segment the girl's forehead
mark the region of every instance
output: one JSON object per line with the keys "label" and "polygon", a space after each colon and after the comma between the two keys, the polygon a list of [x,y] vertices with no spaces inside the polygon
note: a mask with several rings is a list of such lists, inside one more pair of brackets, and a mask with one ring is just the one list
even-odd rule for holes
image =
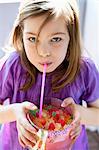
{"label": "girl's forehead", "polygon": [[[46,21],[44,20],[46,20],[46,17],[48,16],[44,15],[40,15],[42,16],[31,17],[27,18],[24,22],[24,30],[31,30],[29,31],[34,30],[35,30],[36,33],[40,28],[42,25],[42,30],[47,31],[51,30],[55,32],[55,31],[62,30],[66,31],[66,23],[65,19],[61,16],[57,18],[54,17],[49,20]],[[45,21],[45,23],[43,22]]]}

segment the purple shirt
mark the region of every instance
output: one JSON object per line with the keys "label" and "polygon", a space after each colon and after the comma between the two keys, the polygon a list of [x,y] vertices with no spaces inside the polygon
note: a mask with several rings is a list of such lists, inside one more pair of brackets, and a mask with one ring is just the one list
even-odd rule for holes
{"label": "purple shirt", "polygon": [[[11,54],[11,55],[3,64],[0,71],[0,103],[3,103],[8,97],[10,100],[10,104],[18,102],[22,102],[27,100],[34,103],[34,104],[38,105],[39,103],[40,94],[41,82],[42,73],[39,72],[37,76],[36,84],[31,87],[27,92],[19,91],[19,87],[22,87],[23,83],[25,83],[25,80],[24,75],[26,71],[22,66],[20,62],[20,58],[18,54],[15,52]],[[55,97],[60,99],[63,100],[67,97],[72,97],[76,103],[81,105],[82,104],[82,100],[84,100],[88,103],[94,102],[95,100],[99,98],[99,74],[95,66],[92,61],[88,59],[84,59],[82,64],[80,68],[80,72],[72,83],[67,86],[66,86],[56,93],[52,92],[51,88],[51,84],[52,74],[48,76],[47,76],[46,80],[45,89],[45,97],[49,97],[49,100],[51,97]],[[0,133],[0,150],[24,150],[21,146],[18,141],[18,135],[16,126],[16,122],[11,122],[13,123],[8,123],[3,125],[1,130]],[[86,133],[85,128],[86,127],[82,126],[82,131],[80,135],[74,145],[72,149],[73,150],[88,150],[88,142]],[[64,149],[58,149],[61,150],[66,150]],[[48,101],[44,103],[49,103]]]}

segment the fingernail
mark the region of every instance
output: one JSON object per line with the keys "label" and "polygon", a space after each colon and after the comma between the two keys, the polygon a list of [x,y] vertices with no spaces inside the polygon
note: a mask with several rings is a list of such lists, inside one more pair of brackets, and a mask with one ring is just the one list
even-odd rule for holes
{"label": "fingernail", "polygon": [[38,142],[35,140],[31,141],[35,144],[34,145]]}
{"label": "fingernail", "polygon": [[70,135],[70,138],[73,139],[75,137],[72,135]]}
{"label": "fingernail", "polygon": [[37,109],[37,106],[33,105],[32,107],[33,109]]}
{"label": "fingernail", "polygon": [[30,104],[30,107],[34,107],[32,108],[37,109],[37,106],[33,104]]}
{"label": "fingernail", "polygon": [[70,134],[70,136],[73,136],[74,134],[73,130]]}
{"label": "fingernail", "polygon": [[30,146],[31,149],[34,147]]}
{"label": "fingernail", "polygon": [[61,106],[64,107],[64,103],[62,103]]}
{"label": "fingernail", "polygon": [[69,135],[72,136],[74,134],[72,133]]}
{"label": "fingernail", "polygon": [[30,149],[34,148],[30,145],[28,145],[27,148],[32,148]]}
{"label": "fingernail", "polygon": [[36,143],[34,144],[33,142],[32,147],[33,148],[34,147]]}
{"label": "fingernail", "polygon": [[74,137],[73,135],[71,139],[75,139],[75,135]]}

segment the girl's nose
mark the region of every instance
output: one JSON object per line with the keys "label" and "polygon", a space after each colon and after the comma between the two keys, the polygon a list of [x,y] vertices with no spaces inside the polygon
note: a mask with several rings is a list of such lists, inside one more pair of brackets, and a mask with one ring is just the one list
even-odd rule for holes
{"label": "girl's nose", "polygon": [[51,55],[51,53],[50,49],[48,45],[44,43],[45,44],[41,44],[37,46],[37,51],[39,56],[43,57],[47,57]]}

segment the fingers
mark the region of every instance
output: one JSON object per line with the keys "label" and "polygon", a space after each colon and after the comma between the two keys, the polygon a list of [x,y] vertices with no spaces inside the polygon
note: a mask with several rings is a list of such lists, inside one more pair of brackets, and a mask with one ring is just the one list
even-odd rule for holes
{"label": "fingers", "polygon": [[16,118],[17,122],[16,120],[17,125],[18,135],[19,143],[20,143],[22,147],[26,147],[27,146],[31,148],[35,145],[38,139],[38,137],[36,135],[37,131],[29,122],[26,117],[27,112],[29,111],[27,110],[33,109],[31,110],[36,109],[38,108],[33,104],[29,102],[24,102],[19,105],[19,109],[16,109],[19,111],[15,111],[16,113]]}
{"label": "fingers", "polygon": [[69,132],[70,137],[73,141],[74,142],[80,134],[81,130],[81,126],[80,123],[81,119],[79,111],[77,111],[75,102],[74,101],[72,97],[69,97],[65,99],[64,100],[61,105],[63,107],[68,107],[71,111],[72,113],[73,111],[73,122],[71,124],[72,128],[71,126],[70,134]]}
{"label": "fingers", "polygon": [[33,143],[37,144],[36,143],[39,138],[36,136],[36,134],[31,133],[26,130],[21,126],[20,125],[20,129],[21,135],[22,135],[27,139]]}
{"label": "fingers", "polygon": [[37,108],[35,105],[29,102],[24,102],[20,104],[20,109],[16,116],[17,124],[21,124],[20,125],[24,127],[22,128],[24,128],[30,132],[36,134],[34,133],[38,131],[29,123],[29,122],[26,116],[27,116],[27,111],[24,110],[28,108],[29,110],[31,106],[33,106],[32,109],[33,110],[35,108]]}
{"label": "fingers", "polygon": [[22,147],[24,147],[29,146],[27,147],[32,148],[37,142],[39,138],[38,138],[36,134],[33,134],[28,131],[20,125],[18,127],[18,135],[19,143],[20,143]]}
{"label": "fingers", "polygon": [[70,137],[73,141],[77,141],[75,140],[79,137],[81,130],[79,128],[78,132],[76,129],[76,132],[72,133],[72,135]]}
{"label": "fingers", "polygon": [[30,102],[26,101],[21,104],[27,109],[29,109],[32,110],[37,109],[37,106]]}
{"label": "fingers", "polygon": [[20,142],[21,146],[25,148],[26,147],[33,148],[35,144],[36,143],[33,143],[22,135],[21,134],[18,138],[19,140],[19,144]]}
{"label": "fingers", "polygon": [[64,100],[61,105],[62,107],[66,107],[72,104],[74,104],[74,101],[72,97],[69,97],[65,99]]}
{"label": "fingers", "polygon": [[20,121],[19,119],[17,122],[17,126],[19,138],[19,142],[22,146],[23,147],[29,146],[28,147],[32,146],[33,147],[39,138],[36,136],[37,131],[35,131],[37,130],[30,125],[32,124],[29,124],[28,120],[24,118],[24,119]]}
{"label": "fingers", "polygon": [[77,123],[73,125],[70,131],[70,137],[71,139],[75,139],[80,135],[82,127],[81,127],[80,123]]}
{"label": "fingers", "polygon": [[73,139],[79,136],[81,131],[80,127],[79,129],[78,127],[75,131],[74,129],[70,134],[71,139]]}
{"label": "fingers", "polygon": [[79,112],[75,110],[74,114],[73,117],[74,115],[74,119],[72,123],[73,124],[80,123],[81,119],[80,113]]}
{"label": "fingers", "polygon": [[18,138],[20,144],[24,149],[26,146],[25,144],[20,137],[19,135]]}
{"label": "fingers", "polygon": [[64,100],[61,105],[63,107],[65,107],[70,106],[67,108],[70,108],[66,110],[71,110],[69,111],[73,112],[73,118],[74,116],[73,123],[79,122],[81,119],[80,114],[76,107],[76,105],[72,97],[69,97],[65,99]]}
{"label": "fingers", "polygon": [[21,119],[21,117],[18,121],[18,125],[19,123],[22,127],[23,125],[23,129],[24,128],[31,133],[35,134],[37,131],[29,122],[24,116],[24,119]]}

